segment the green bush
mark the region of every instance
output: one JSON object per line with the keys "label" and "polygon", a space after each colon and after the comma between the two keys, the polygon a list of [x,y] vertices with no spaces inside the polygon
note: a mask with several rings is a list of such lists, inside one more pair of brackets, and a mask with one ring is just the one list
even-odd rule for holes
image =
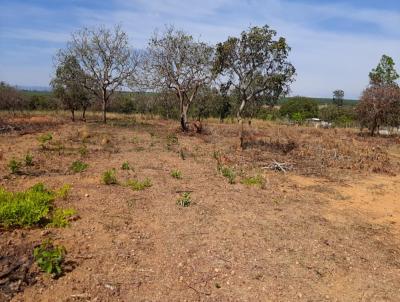
{"label": "green bush", "polygon": [[21,162],[20,162],[15,159],[13,159],[9,161],[8,165],[7,165],[10,170],[11,173],[14,174],[20,173],[20,169],[22,165]]}
{"label": "green bush", "polygon": [[118,182],[116,177],[116,173],[115,169],[111,169],[104,172],[102,176],[102,182],[107,185],[111,185],[119,183]]}
{"label": "green bush", "polygon": [[33,157],[32,155],[28,153],[28,154],[25,155],[25,160],[24,158],[25,164],[25,166],[33,166]]}
{"label": "green bush", "polygon": [[53,278],[59,277],[63,272],[62,267],[65,257],[66,251],[63,246],[54,246],[50,240],[45,240],[41,245],[35,248],[33,253],[36,262],[40,269],[45,272],[52,275]]}
{"label": "green bush", "polygon": [[76,210],[72,209],[56,209],[52,215],[51,218],[51,222],[46,226],[50,227],[61,228],[66,227],[70,224],[69,223],[68,219],[72,216],[76,214]]}
{"label": "green bush", "polygon": [[178,199],[176,203],[177,203],[177,205],[184,207],[189,207],[192,201],[191,200],[191,193],[189,192],[184,192],[181,197],[181,198]]}
{"label": "green bush", "polygon": [[135,191],[139,191],[143,190],[152,186],[151,180],[147,178],[143,181],[135,180],[128,180],[127,185],[129,187],[133,190]]}
{"label": "green bush", "polygon": [[78,161],[74,161],[71,165],[71,170],[76,173],[79,173],[84,171],[88,168],[88,164],[85,163],[81,161],[77,160]]}
{"label": "green bush", "polygon": [[66,200],[68,197],[71,189],[71,185],[67,184],[64,184],[61,188],[56,191],[56,196],[59,198]]}
{"label": "green bush", "polygon": [[46,148],[46,144],[52,140],[53,138],[53,137],[51,133],[46,133],[48,134],[43,134],[41,135],[37,138],[39,142],[41,147],[44,149]]}
{"label": "green bush", "polygon": [[171,172],[171,176],[176,179],[182,179],[182,172],[178,170],[174,170]]}
{"label": "green bush", "polygon": [[52,203],[55,197],[54,193],[46,190],[43,184],[38,184],[24,192],[20,192],[14,193],[6,191],[4,188],[0,188],[0,225],[7,228],[10,227],[31,227],[39,224],[45,221],[48,216],[52,206]]}

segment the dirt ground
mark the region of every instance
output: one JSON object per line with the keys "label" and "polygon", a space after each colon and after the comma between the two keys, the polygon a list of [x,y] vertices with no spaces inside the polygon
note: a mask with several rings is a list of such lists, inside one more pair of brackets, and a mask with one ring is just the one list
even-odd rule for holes
{"label": "dirt ground", "polygon": [[[68,183],[73,186],[68,200],[56,200],[56,206],[76,209],[80,218],[66,228],[0,230],[0,301],[400,301],[400,179],[398,138],[371,138],[360,136],[353,130],[317,129],[256,122],[249,129],[246,151],[238,150],[237,125],[208,122],[205,134],[181,134],[175,121],[111,115],[110,123],[105,126],[91,119],[86,123],[42,117],[43,126],[30,131],[11,131],[0,134],[0,186],[17,192],[40,182],[53,189]],[[32,258],[32,248],[48,237],[67,248],[66,274],[57,280],[39,272]],[[23,157],[28,151],[33,155],[35,165],[19,175],[11,175],[6,166],[10,159]],[[134,191],[123,185],[127,179],[151,179],[152,186],[142,191]],[[217,162],[236,170],[237,182],[231,185],[217,170]],[[108,186],[101,183],[101,173],[115,167],[120,184]],[[37,140],[38,135],[53,132],[53,144],[49,150],[42,150]],[[266,182],[260,186],[250,186],[240,183],[241,178],[260,174]],[[85,172],[74,174],[69,169],[72,162],[78,159],[90,164]],[[175,203],[184,191],[190,191],[192,202],[188,208],[180,207]],[[273,162],[288,163],[286,173],[270,169]],[[175,179],[169,174],[175,169],[182,171],[182,179]],[[124,171],[120,167],[126,160],[134,170]]]}

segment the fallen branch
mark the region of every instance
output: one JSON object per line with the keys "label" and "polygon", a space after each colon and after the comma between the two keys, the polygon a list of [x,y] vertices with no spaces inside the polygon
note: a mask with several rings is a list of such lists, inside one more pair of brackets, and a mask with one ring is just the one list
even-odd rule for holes
{"label": "fallen branch", "polygon": [[284,173],[288,172],[286,171],[290,171],[293,169],[293,165],[290,163],[280,163],[274,160],[272,163],[266,166],[262,167],[262,169],[267,169],[271,170],[280,171]]}

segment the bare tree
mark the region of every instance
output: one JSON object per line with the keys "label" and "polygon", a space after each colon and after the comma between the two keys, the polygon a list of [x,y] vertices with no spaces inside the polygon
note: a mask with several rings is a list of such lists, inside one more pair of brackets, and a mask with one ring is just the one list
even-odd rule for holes
{"label": "bare tree", "polygon": [[242,113],[248,103],[252,102],[273,104],[282,96],[289,92],[289,85],[293,80],[295,73],[295,69],[288,59],[290,48],[287,44],[285,39],[281,37],[275,41],[276,32],[267,26],[260,27],[252,27],[247,31],[243,31],[240,37],[230,37],[224,42],[217,45],[214,71],[220,75],[222,80],[224,89],[231,86],[238,95],[240,103],[237,112],[237,116],[240,126],[240,135],[241,147],[243,147],[243,128]]}
{"label": "bare tree", "polygon": [[112,29],[101,27],[91,29],[87,28],[82,29],[72,34],[72,39],[67,45],[66,49],[59,51],[57,58],[60,62],[64,62],[66,57],[71,56],[75,57],[85,76],[82,81],[82,85],[95,96],[93,97],[102,101],[103,118],[104,124],[107,121],[106,114],[110,99],[114,92],[126,86],[128,82],[135,78],[135,73],[138,62],[138,53],[130,47],[127,35],[120,26],[116,26]]}
{"label": "bare tree", "polygon": [[189,107],[195,99],[199,89],[208,83],[212,80],[212,74],[211,70],[213,55],[213,48],[204,43],[195,41],[192,36],[180,30],[176,30],[172,27],[168,27],[160,37],[156,32],[150,40],[144,62],[144,70],[147,86],[154,90],[164,91],[166,90],[173,91],[179,100],[181,127],[183,131],[188,131],[188,121],[187,114]]}
{"label": "bare tree", "polygon": [[0,82],[0,110],[7,110],[12,111],[14,115],[16,110],[21,110],[21,111],[25,108],[26,104],[26,101],[24,97],[20,91],[4,82]]}

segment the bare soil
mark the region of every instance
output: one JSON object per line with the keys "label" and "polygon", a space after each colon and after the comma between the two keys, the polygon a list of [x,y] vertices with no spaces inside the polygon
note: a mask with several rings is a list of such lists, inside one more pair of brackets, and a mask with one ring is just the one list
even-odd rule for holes
{"label": "bare soil", "polygon": [[[94,121],[72,123],[66,119],[37,117],[46,121],[32,131],[11,130],[0,135],[0,186],[15,191],[25,189],[40,181],[54,189],[67,183],[72,185],[71,196],[66,200],[56,200],[57,207],[76,209],[80,218],[66,228],[0,230],[0,301],[400,301],[400,204],[398,200],[400,190],[398,138],[372,138],[361,136],[354,130],[317,129],[256,122],[248,130],[246,150],[238,150],[237,125],[208,122],[205,134],[179,133],[177,122],[139,117],[111,115],[110,123],[106,126]],[[33,247],[46,238],[65,246],[68,252],[64,275],[58,279],[53,279],[39,271],[32,258]],[[11,175],[6,166],[11,158],[23,158],[28,151],[34,156],[35,166],[23,169],[20,175]],[[133,191],[124,185],[128,179],[150,179],[153,186],[142,191]],[[217,162],[236,170],[237,180],[232,185],[217,171]],[[116,168],[119,185],[107,186],[101,183],[101,173]],[[246,176],[262,175],[266,182],[260,186],[246,186],[239,181]],[[54,138],[48,149],[42,149],[37,140],[38,135],[52,131]],[[85,172],[73,174],[68,167],[78,159],[90,164]],[[175,204],[184,191],[191,191],[192,204],[186,209]],[[292,164],[293,169],[285,173],[267,168],[273,161]],[[183,179],[175,179],[169,174],[176,169],[182,171]],[[126,160],[134,170],[124,171],[120,167]],[[6,124],[14,124],[11,118]]]}

